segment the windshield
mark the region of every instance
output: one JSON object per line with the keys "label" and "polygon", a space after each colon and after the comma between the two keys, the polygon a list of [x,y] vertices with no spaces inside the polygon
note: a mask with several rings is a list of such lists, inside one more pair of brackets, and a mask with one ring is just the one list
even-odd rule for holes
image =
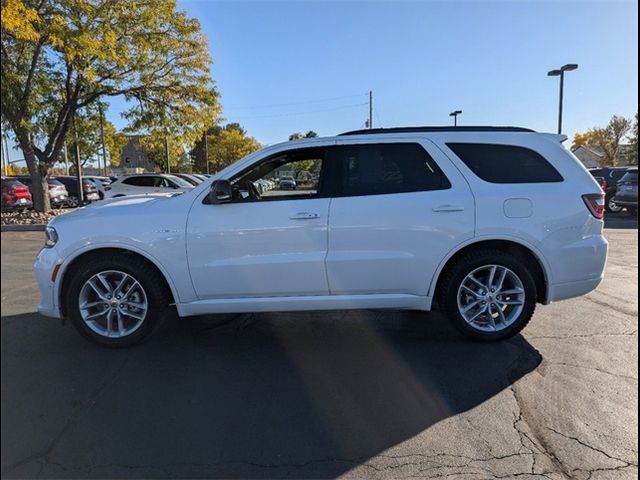
{"label": "windshield", "polygon": [[182,188],[193,188],[193,185],[185,180],[179,177],[172,175],[167,175],[167,178],[171,179],[172,181]]}

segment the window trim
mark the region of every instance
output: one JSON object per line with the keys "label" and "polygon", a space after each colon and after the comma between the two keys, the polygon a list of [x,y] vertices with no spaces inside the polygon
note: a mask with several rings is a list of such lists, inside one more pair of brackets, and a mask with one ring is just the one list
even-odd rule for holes
{"label": "window trim", "polygon": [[[464,166],[473,176],[479,180],[492,185],[520,185],[543,184],[549,184],[562,183],[566,181],[564,177],[552,163],[539,152],[530,147],[516,144],[499,143],[491,142],[465,141],[457,141],[455,142],[445,142],[445,144],[448,149]],[[474,171],[467,163],[452,147],[452,145],[464,145],[487,146],[492,146],[514,148],[528,151],[533,153],[544,161],[558,176],[560,180],[542,181],[512,182],[496,182],[484,178]]]}

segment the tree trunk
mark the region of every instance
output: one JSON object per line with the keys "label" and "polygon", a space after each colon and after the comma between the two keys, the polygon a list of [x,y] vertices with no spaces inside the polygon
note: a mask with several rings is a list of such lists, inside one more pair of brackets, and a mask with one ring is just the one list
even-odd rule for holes
{"label": "tree trunk", "polygon": [[30,135],[26,132],[16,132],[32,181],[32,188],[34,211],[45,213],[51,210],[48,188],[48,182],[50,171],[50,166],[46,163],[40,162],[36,154],[30,139]]}

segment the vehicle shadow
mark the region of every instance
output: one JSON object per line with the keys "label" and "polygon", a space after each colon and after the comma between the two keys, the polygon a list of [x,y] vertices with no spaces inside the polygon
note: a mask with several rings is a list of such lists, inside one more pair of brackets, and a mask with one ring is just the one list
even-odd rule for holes
{"label": "vehicle shadow", "polygon": [[610,229],[638,229],[638,217],[630,214],[624,210],[622,213],[615,214],[607,213],[605,215],[605,228]]}
{"label": "vehicle shadow", "polygon": [[[521,336],[500,343],[484,344],[471,342],[458,335],[438,313],[353,311],[334,312],[222,315],[167,322],[146,344],[127,350],[107,350],[90,345],[71,331],[33,314],[3,318],[2,353],[2,469],[3,477],[19,476],[60,477],[178,477],[325,478],[337,476],[451,416],[480,405],[540,365],[541,355]],[[39,448],[46,452],[46,462],[28,455]],[[47,423],[51,416],[60,418],[57,429]],[[22,347],[9,340],[15,333]],[[32,418],[45,418],[43,426]]]}

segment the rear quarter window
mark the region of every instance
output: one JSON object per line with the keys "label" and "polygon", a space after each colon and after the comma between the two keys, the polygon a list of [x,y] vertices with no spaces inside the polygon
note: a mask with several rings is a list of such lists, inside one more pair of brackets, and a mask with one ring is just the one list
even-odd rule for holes
{"label": "rear quarter window", "polygon": [[564,180],[558,171],[539,153],[525,147],[500,144],[458,143],[447,143],[448,148],[452,150],[474,174],[483,180],[491,183],[506,184],[537,183],[560,182]]}

